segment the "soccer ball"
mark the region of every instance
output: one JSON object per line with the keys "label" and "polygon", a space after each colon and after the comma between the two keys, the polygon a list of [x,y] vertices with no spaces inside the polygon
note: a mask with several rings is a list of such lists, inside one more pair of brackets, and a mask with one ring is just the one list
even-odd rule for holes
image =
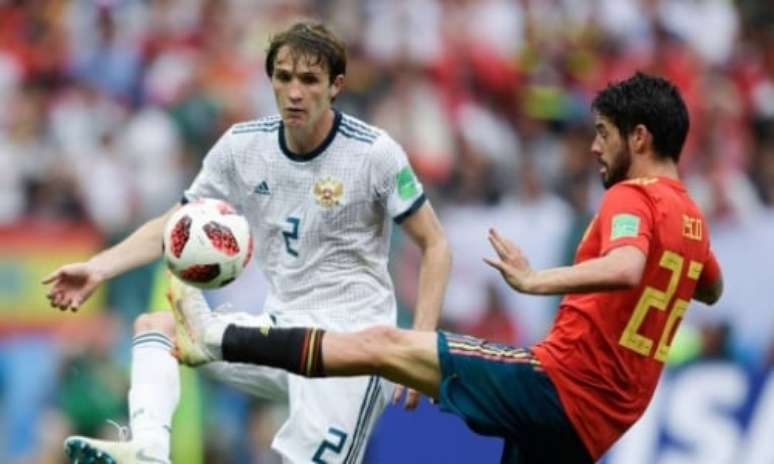
{"label": "soccer ball", "polygon": [[217,288],[225,286],[236,279],[250,261],[253,249],[253,243],[249,225],[245,217],[237,213],[233,206],[222,200],[205,198],[193,201],[183,206],[172,215],[165,226],[163,237],[163,256],[168,269],[176,276],[188,284],[201,288]]}

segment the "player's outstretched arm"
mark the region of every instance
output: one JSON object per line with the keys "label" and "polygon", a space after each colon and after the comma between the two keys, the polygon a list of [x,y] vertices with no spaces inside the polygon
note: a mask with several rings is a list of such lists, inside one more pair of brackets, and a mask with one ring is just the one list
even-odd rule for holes
{"label": "player's outstretched arm", "polygon": [[353,333],[326,332],[321,329],[241,327],[230,324],[221,335],[219,348],[210,346],[209,350],[219,354],[219,358],[229,362],[248,363],[275,367],[308,377],[377,375],[385,377],[394,382],[408,386],[434,398],[438,398],[441,375],[437,346],[437,332],[406,330],[389,327],[375,327]]}
{"label": "player's outstretched arm", "polygon": [[647,257],[639,248],[631,245],[620,246],[612,250],[604,256],[579,263],[572,266],[557,267],[539,271],[534,271],[520,249],[509,240],[499,235],[496,230],[491,229],[488,239],[499,257],[495,258],[483,258],[486,263],[498,270],[511,287],[522,293],[547,295],[604,291],[633,288],[640,284]]}
{"label": "player's outstretched arm", "polygon": [[117,275],[150,262],[159,257],[161,253],[162,233],[167,219],[180,205],[176,205],[166,213],[145,223],[127,238],[114,246],[101,252],[85,262],[67,264],[57,269],[43,279],[42,283],[51,285],[46,295],[50,302],[51,306],[64,310],[76,311],[90,296],[99,284]]}

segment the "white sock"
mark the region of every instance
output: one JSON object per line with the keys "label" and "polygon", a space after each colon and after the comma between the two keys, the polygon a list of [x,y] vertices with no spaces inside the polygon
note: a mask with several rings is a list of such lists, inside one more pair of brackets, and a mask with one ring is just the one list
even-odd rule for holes
{"label": "white sock", "polygon": [[170,354],[174,343],[162,332],[148,331],[136,335],[133,340],[131,382],[131,386],[128,396],[129,402],[130,424],[133,440],[143,443],[152,448],[154,455],[169,459],[171,426],[172,418],[180,397],[180,382],[177,360]]}

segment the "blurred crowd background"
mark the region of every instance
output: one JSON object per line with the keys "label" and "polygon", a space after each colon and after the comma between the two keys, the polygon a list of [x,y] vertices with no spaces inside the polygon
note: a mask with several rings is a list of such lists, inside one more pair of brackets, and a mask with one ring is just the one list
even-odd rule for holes
{"label": "blurred crowd background", "polygon": [[[404,146],[443,223],[453,247],[454,262],[442,327],[521,345],[538,341],[550,326],[558,299],[519,296],[480,260],[490,254],[484,231],[493,225],[522,246],[536,268],[570,263],[578,241],[603,193],[590,145],[593,134],[588,104],[598,89],[639,69],[667,77],[679,86],[690,110],[691,130],[680,163],[683,179],[704,211],[725,276],[726,294],[712,310],[695,303],[675,341],[672,366],[722,359],[752,372],[771,372],[774,361],[774,115],[774,7],[763,0],[0,0],[0,457],[2,463],[62,462],[61,439],[68,433],[112,436],[106,420],[125,421],[131,324],[136,314],[164,304],[159,292],[158,266],[149,266],[111,281],[81,314],[64,314],[47,306],[40,278],[61,263],[84,258],[120,239],[179,200],[211,145],[231,124],[276,112],[263,60],[268,37],[300,17],[322,19],[348,42],[349,63],[344,93],[335,106],[386,130]],[[274,429],[282,421],[282,411],[185,373],[192,396],[184,448],[192,453],[178,462],[278,462],[267,448]],[[419,252],[395,233],[392,263],[403,325],[410,324]],[[210,297],[257,313],[263,294],[260,272],[252,268],[243,279]]]}

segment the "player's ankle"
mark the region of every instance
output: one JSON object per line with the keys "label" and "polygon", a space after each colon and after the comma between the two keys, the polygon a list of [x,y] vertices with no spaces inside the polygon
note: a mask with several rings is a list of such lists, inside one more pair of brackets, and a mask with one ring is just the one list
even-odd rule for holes
{"label": "player's ankle", "polygon": [[223,356],[222,343],[225,331],[228,325],[220,321],[214,320],[204,326],[201,341],[208,353],[213,359],[215,361],[223,360]]}
{"label": "player's ankle", "polygon": [[280,368],[289,372],[309,377],[319,377],[324,376],[324,368],[322,360],[322,340],[326,331],[321,329],[307,328],[241,327],[230,323],[221,337],[223,359],[229,362],[237,362],[261,365]]}

